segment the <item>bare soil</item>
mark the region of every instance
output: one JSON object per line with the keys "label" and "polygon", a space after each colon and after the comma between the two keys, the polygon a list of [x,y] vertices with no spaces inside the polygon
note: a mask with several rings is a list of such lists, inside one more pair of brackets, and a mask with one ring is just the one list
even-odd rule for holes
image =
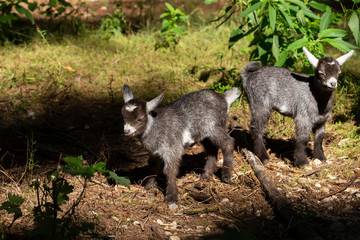
{"label": "bare soil", "polygon": [[[104,176],[97,175],[87,189],[85,198],[77,210],[76,215],[81,219],[96,223],[95,231],[89,235],[82,235],[81,239],[93,236],[108,239],[167,239],[171,236],[177,236],[181,239],[247,239],[256,237],[258,239],[300,239],[292,234],[291,223],[281,222],[278,217],[250,166],[240,151],[243,147],[251,149],[251,140],[247,130],[247,122],[239,122],[236,116],[250,113],[244,109],[235,110],[229,119],[229,131],[236,140],[233,184],[222,184],[217,173],[209,182],[200,181],[200,174],[206,160],[205,154],[201,145],[197,144],[185,151],[177,184],[179,189],[179,203],[170,206],[163,202],[165,185],[164,180],[160,178],[155,188],[147,191],[140,185],[146,177],[148,155],[137,139],[122,137],[122,123],[120,113],[121,104],[106,101],[82,100],[66,97],[44,110],[25,117],[17,122],[6,121],[6,104],[2,108],[2,123],[0,131],[0,161],[1,169],[0,202],[6,201],[8,193],[16,193],[27,199],[22,208],[25,216],[16,221],[11,231],[13,237],[32,226],[32,214],[31,210],[36,203],[36,198],[29,186],[28,174],[21,178],[25,170],[28,145],[32,138],[36,143],[35,158],[39,166],[35,168],[34,177],[44,178],[46,172],[63,164],[63,156],[83,156],[90,165],[100,160],[107,162],[107,167],[121,175],[131,179],[131,186],[130,190],[122,186],[116,186],[108,182]],[[296,211],[304,217],[326,239],[358,239],[359,234],[360,206],[359,179],[345,190],[319,201],[321,197],[339,189],[351,179],[359,167],[344,159],[331,160],[329,167],[305,178],[304,173],[324,165],[316,160],[311,160],[311,165],[306,169],[299,169],[294,167],[291,160],[294,147],[294,140],[270,139],[266,139],[271,161],[266,166],[267,172],[284,195],[293,205]],[[75,187],[75,191],[70,195],[73,200],[80,191],[79,179],[69,176],[65,176]],[[336,139],[328,138],[324,152],[332,151],[330,147]],[[4,224],[8,225],[11,221],[12,216],[2,212]],[[343,169],[348,169],[348,175],[340,174]],[[220,163],[223,156],[219,153]]]}

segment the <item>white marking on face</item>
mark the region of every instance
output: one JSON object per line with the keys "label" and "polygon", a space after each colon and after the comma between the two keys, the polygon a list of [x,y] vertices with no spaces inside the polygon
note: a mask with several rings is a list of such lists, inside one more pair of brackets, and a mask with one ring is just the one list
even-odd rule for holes
{"label": "white marking on face", "polygon": [[184,145],[189,144],[195,143],[194,142],[193,138],[192,140],[191,134],[189,130],[185,130],[183,133],[183,143]]}
{"label": "white marking on face", "polygon": [[134,111],[137,107],[137,105],[127,105],[125,108],[126,110],[130,112]]}
{"label": "white marking on face", "polygon": [[136,128],[127,123],[124,125],[124,133],[126,133],[126,135],[131,135],[135,133],[136,129]]}
{"label": "white marking on face", "polygon": [[332,77],[326,81],[325,85],[330,88],[336,88],[337,86],[337,79],[333,77]]}
{"label": "white marking on face", "polygon": [[335,61],[332,61],[327,63],[330,65],[334,65],[335,63]]}

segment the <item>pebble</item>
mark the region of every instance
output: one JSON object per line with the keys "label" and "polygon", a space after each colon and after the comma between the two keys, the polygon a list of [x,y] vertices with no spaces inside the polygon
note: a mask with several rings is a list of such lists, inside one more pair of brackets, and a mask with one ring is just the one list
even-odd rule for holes
{"label": "pebble", "polygon": [[164,225],[163,221],[161,219],[157,219],[157,221],[156,222],[160,225]]}
{"label": "pebble", "polygon": [[206,232],[210,232],[211,231],[210,227],[206,227],[205,230]]}
{"label": "pebble", "polygon": [[320,188],[321,186],[321,184],[320,183],[316,183],[315,186],[315,187]]}
{"label": "pebble", "polygon": [[341,139],[343,140],[339,141],[338,146],[341,147],[345,147],[349,141],[351,139],[349,138],[344,138],[346,139]]}
{"label": "pebble", "polygon": [[321,160],[317,159],[316,158],[313,162],[314,165],[319,165],[323,162]]}
{"label": "pebble", "polygon": [[335,176],[331,175],[327,175],[327,177],[331,180],[335,180],[337,178]]}
{"label": "pebble", "polygon": [[170,205],[169,203],[169,208],[170,210],[174,210],[178,209],[178,205],[175,203],[171,203]]}
{"label": "pebble", "polygon": [[225,198],[221,200],[221,203],[226,204],[230,202],[228,198]]}

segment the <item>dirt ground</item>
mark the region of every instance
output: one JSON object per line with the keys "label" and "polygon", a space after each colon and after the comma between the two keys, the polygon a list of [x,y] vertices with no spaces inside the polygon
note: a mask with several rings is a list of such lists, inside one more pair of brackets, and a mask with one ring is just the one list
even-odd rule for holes
{"label": "dirt ground", "polygon": [[[163,202],[164,194],[164,182],[159,181],[156,188],[147,191],[140,185],[146,176],[148,155],[137,139],[122,137],[122,123],[120,115],[121,104],[108,101],[74,100],[69,97],[41,112],[35,112],[19,122],[10,124],[3,115],[6,110],[2,104],[2,123],[0,131],[0,163],[2,171],[0,175],[0,202],[4,202],[8,193],[16,193],[27,199],[22,209],[25,215],[16,221],[11,230],[14,235],[31,227],[32,221],[31,209],[36,203],[36,197],[29,188],[26,178],[19,182],[24,171],[29,141],[36,140],[35,158],[39,166],[35,168],[35,176],[43,178],[47,171],[63,164],[63,156],[83,156],[91,165],[99,160],[107,162],[107,168],[131,179],[131,189],[110,184],[104,176],[97,175],[86,191],[86,196],[77,211],[77,215],[86,220],[95,223],[94,235],[87,235],[80,237],[85,239],[94,236],[107,239],[168,239],[173,236],[183,239],[250,239],[255,237],[259,239],[300,239],[292,234],[292,224],[282,222],[267,197],[261,185],[241,152],[242,147],[251,149],[251,143],[246,124],[236,120],[237,115],[250,113],[241,109],[231,113],[229,125],[231,134],[236,140],[235,155],[235,166],[232,185],[221,182],[217,174],[208,182],[200,181],[200,174],[206,160],[202,146],[197,144],[186,150],[178,177],[179,201],[176,205],[169,205]],[[267,172],[278,188],[293,205],[295,210],[300,214],[326,239],[359,239],[360,201],[359,180],[355,180],[346,190],[319,201],[319,198],[339,189],[346,184],[360,167],[344,159],[328,161],[329,167],[310,176],[304,177],[303,174],[326,164],[315,160],[305,169],[298,169],[293,166],[291,158],[294,147],[294,140],[266,139],[272,161],[266,166]],[[75,198],[80,191],[79,179],[70,176],[66,176],[75,187],[71,197]],[[349,169],[349,177],[334,175],[337,169]],[[334,144],[335,139],[326,139],[325,152],[332,151],[327,146]],[[12,216],[2,212],[4,223],[9,224]],[[219,170],[222,156],[219,152]]]}
{"label": "dirt ground", "polygon": [[[95,231],[78,237],[82,239],[260,239],[301,239],[293,230],[293,222],[282,222],[250,166],[241,152],[242,148],[253,149],[248,129],[248,122],[241,122],[236,117],[242,115],[251,116],[244,108],[231,112],[229,119],[229,132],[236,140],[233,184],[222,183],[217,174],[208,182],[200,181],[200,175],[206,159],[202,146],[198,143],[185,151],[177,183],[179,191],[179,202],[173,206],[164,203],[164,183],[160,180],[154,189],[147,191],[140,185],[146,177],[148,155],[137,139],[122,136],[121,101],[85,99],[79,99],[67,94],[53,102],[27,110],[24,114],[15,117],[10,114],[8,102],[0,100],[0,203],[6,201],[8,193],[18,194],[26,199],[22,207],[24,216],[17,220],[11,229],[11,239],[16,239],[23,230],[32,228],[32,209],[36,203],[36,195],[29,189],[27,175],[23,179],[30,141],[36,141],[35,159],[39,166],[35,168],[34,177],[44,178],[47,171],[64,164],[63,157],[82,155],[90,165],[98,161],[106,161],[108,169],[131,179],[130,190],[122,186],[110,184],[104,176],[98,174],[88,187],[84,200],[79,206],[76,214],[81,219],[95,223]],[[325,239],[360,239],[360,180],[356,180],[343,191],[333,194],[347,184],[359,169],[359,164],[354,164],[352,159],[343,158],[328,160],[327,165],[317,160],[311,160],[311,165],[303,169],[294,168],[292,161],[295,140],[265,138],[271,160],[265,167],[268,174],[281,192],[292,204],[296,211]],[[80,192],[79,178],[65,176],[76,189],[71,195],[70,204]],[[340,144],[341,139],[328,135],[325,142],[325,154],[330,153],[332,144]],[[1,210],[1,223],[6,226],[10,224],[12,216]],[[308,177],[303,174],[322,166],[327,166]],[[111,7],[98,6],[106,13]],[[219,170],[222,156],[219,152]],[[309,143],[310,158],[312,147]],[[332,195],[321,200],[325,195]],[[342,173],[345,168],[347,174]]]}

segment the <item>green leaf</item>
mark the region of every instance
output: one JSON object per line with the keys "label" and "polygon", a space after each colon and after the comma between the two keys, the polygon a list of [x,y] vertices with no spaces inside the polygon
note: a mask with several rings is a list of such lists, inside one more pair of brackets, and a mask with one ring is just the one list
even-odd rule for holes
{"label": "green leaf", "polygon": [[33,23],[31,24],[35,24],[35,21],[32,15],[29,10],[25,9],[25,14],[28,19]]}
{"label": "green leaf", "polygon": [[272,50],[273,56],[274,56],[277,61],[279,57],[280,48],[279,50],[279,39],[278,35],[274,35],[273,38],[272,46]]}
{"label": "green leaf", "polygon": [[170,15],[170,13],[166,12],[162,14],[161,14],[159,18],[161,19],[166,17]]}
{"label": "green leaf", "polygon": [[310,7],[311,7],[315,9],[323,12],[326,11],[326,10],[328,6],[326,4],[315,1],[312,1],[309,3]]}
{"label": "green leaf", "polygon": [[288,0],[288,2],[290,2],[294,4],[299,6],[303,11],[306,16],[316,19],[318,19],[320,18],[309,9],[307,7],[302,1],[296,0]]}
{"label": "green leaf", "polygon": [[352,47],[353,49],[357,48],[357,47],[353,45],[346,42],[339,38],[328,38],[320,40],[323,42],[329,43],[329,44],[343,52],[349,52],[351,49]]}
{"label": "green leaf", "polygon": [[77,168],[81,168],[83,167],[82,160],[83,160],[82,156],[77,157],[79,158],[71,157],[65,157],[64,159],[66,163],[73,167]]}
{"label": "green leaf", "polygon": [[57,7],[57,12],[60,13],[60,14],[65,12],[67,10],[63,7],[59,7],[58,9]]}
{"label": "green leaf", "polygon": [[172,12],[175,10],[173,6],[170,4],[166,2],[165,3],[166,7]]}
{"label": "green leaf", "polygon": [[334,16],[334,13],[332,12],[325,12],[322,16],[320,20],[320,31],[321,31],[328,28]]}
{"label": "green leaf", "polygon": [[303,9],[303,8],[307,8],[307,6],[302,2],[298,0],[287,0],[287,1],[299,6],[299,7]]}
{"label": "green leaf", "polygon": [[25,200],[21,197],[17,195],[12,195],[10,192],[8,195],[9,200],[12,204],[20,206],[24,201]]}
{"label": "green leaf", "polygon": [[263,48],[262,49],[261,45],[258,44],[257,46],[258,52],[259,57],[260,57],[268,52]]}
{"label": "green leaf", "polygon": [[302,9],[300,10],[296,13],[296,16],[298,20],[301,24],[302,25],[304,26],[306,23],[306,21],[303,10]]}
{"label": "green leaf", "polygon": [[54,7],[57,5],[57,0],[50,0],[49,6]]}
{"label": "green leaf", "polygon": [[257,2],[259,3],[256,3],[252,5],[243,11],[239,16],[241,18],[248,16],[249,14],[257,10],[261,6],[261,2]]}
{"label": "green leaf", "polygon": [[243,31],[241,26],[237,29],[232,31],[228,42],[228,48],[230,49],[237,41],[246,36],[250,34],[260,27],[258,25],[253,28],[249,30],[246,32]]}
{"label": "green leaf", "polygon": [[302,8],[302,11],[303,9],[305,15],[311,18],[316,19],[320,19],[320,17],[315,14],[310,10],[307,8]]}
{"label": "green leaf", "polygon": [[35,3],[28,3],[28,7],[30,11],[34,11],[35,10],[37,6],[37,2],[33,2]]}
{"label": "green leaf", "polygon": [[270,3],[269,6],[269,13],[270,25],[271,29],[275,30],[276,18],[276,11],[272,5]]}
{"label": "green leaf", "polygon": [[209,5],[217,1],[218,0],[205,0],[204,3],[205,5]]}
{"label": "green leaf", "polygon": [[341,38],[347,36],[348,31],[341,29],[325,29],[319,32],[318,36],[319,39],[328,38]]}
{"label": "green leaf", "polygon": [[307,43],[309,43],[307,38],[306,37],[302,37],[304,38],[299,39],[292,43],[287,47],[287,50],[291,52],[295,51],[295,50],[307,45],[309,44]]}
{"label": "green leaf", "polygon": [[20,208],[20,206],[24,201],[25,200],[21,197],[16,195],[12,195],[10,192],[8,195],[8,201],[2,203],[1,207],[0,205],[0,210],[5,210],[10,214],[14,213],[13,221],[22,216],[22,212]]}
{"label": "green leaf", "polygon": [[294,29],[294,25],[292,19],[291,21],[291,17],[287,14],[285,10],[280,8],[281,9],[279,9],[282,14],[290,27]]}
{"label": "green leaf", "polygon": [[275,66],[279,67],[283,66],[286,61],[288,57],[288,51],[285,50],[281,52],[279,56],[279,58],[274,65]]}
{"label": "green leaf", "polygon": [[115,173],[111,171],[109,173],[109,178],[114,179],[116,183],[116,184],[120,184],[130,189],[130,180],[126,178],[122,177],[120,177]]}
{"label": "green leaf", "polygon": [[348,23],[350,29],[355,39],[357,45],[358,43],[359,45],[359,18],[356,12],[352,12],[351,16]]}
{"label": "green leaf", "polygon": [[99,162],[97,163],[92,166],[94,170],[101,173],[105,173],[109,172],[109,171],[105,169],[106,163],[104,162]]}

